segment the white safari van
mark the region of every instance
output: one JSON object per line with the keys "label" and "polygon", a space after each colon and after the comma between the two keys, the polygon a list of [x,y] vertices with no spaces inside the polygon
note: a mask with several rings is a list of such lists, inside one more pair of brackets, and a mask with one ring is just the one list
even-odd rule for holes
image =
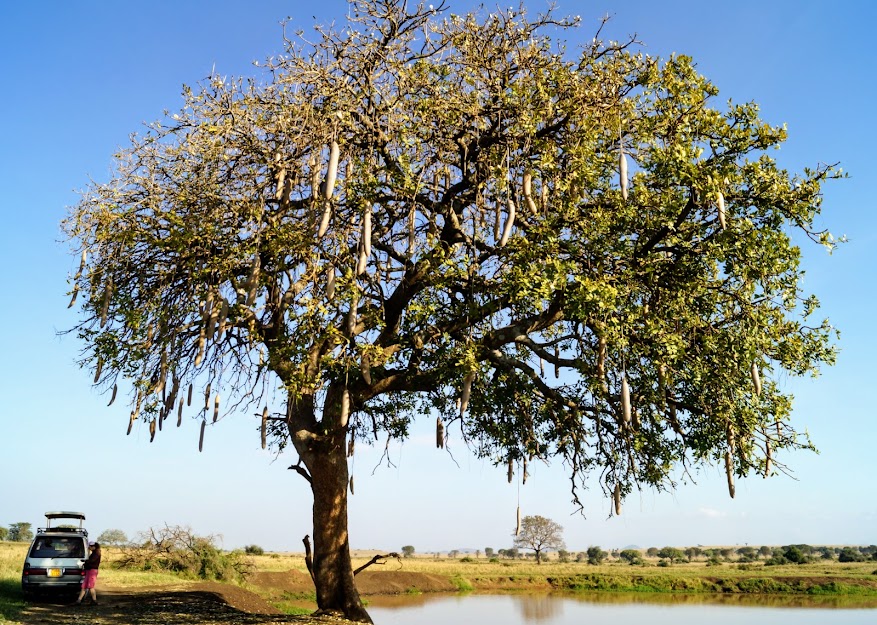
{"label": "white safari van", "polygon": [[[83,564],[87,556],[88,535],[83,526],[85,515],[79,512],[60,511],[46,513],[46,527],[38,529],[27,553],[22,572],[22,588],[25,596],[32,596],[39,593],[71,593],[78,592],[84,575]],[[78,526],[70,523],[59,523],[60,519],[78,521]]]}

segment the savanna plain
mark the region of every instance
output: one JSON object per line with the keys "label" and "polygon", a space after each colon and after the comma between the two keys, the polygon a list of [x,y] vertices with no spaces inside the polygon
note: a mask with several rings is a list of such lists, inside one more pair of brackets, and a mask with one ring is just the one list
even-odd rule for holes
{"label": "savanna plain", "polygon": [[[760,605],[795,605],[804,600],[834,607],[859,606],[877,608],[877,561],[849,562],[820,558],[801,564],[766,565],[764,561],[741,562],[733,557],[684,559],[670,563],[643,550],[635,564],[614,555],[596,565],[574,560],[563,562],[553,553],[548,561],[538,564],[532,559],[489,558],[470,553],[453,559],[445,554],[383,559],[357,575],[357,585],[364,598],[393,595],[414,599],[433,593],[470,593],[549,592],[600,593],[605,601],[627,601],[646,592],[656,598],[684,595],[686,601],[715,601],[729,598],[756,597]],[[70,598],[41,598],[27,602],[20,591],[21,570],[28,544],[0,541],[0,622],[60,624],[86,622],[109,625],[114,624],[309,623],[344,622],[330,617],[309,617],[316,608],[314,589],[301,553],[234,554],[241,575],[199,573],[120,568],[127,555],[124,549],[106,548],[98,584],[99,606],[70,606]],[[369,562],[378,552],[354,552],[354,569]]]}

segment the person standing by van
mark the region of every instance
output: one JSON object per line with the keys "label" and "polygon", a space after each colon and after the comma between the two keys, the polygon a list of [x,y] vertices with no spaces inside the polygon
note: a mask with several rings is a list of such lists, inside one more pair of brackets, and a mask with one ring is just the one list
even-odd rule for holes
{"label": "person standing by van", "polygon": [[101,549],[99,543],[95,542],[89,542],[89,555],[84,564],[84,574],[81,590],[75,604],[80,605],[87,592],[90,594],[91,602],[94,606],[98,604],[95,587],[96,580],[101,560]]}

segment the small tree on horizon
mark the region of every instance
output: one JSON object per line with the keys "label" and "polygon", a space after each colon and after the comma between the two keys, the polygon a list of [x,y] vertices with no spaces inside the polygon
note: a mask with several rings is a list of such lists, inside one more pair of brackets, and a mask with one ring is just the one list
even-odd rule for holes
{"label": "small tree on horizon", "polygon": [[97,542],[101,544],[116,547],[128,544],[128,538],[124,531],[117,529],[107,529],[100,534],[97,538]]}
{"label": "small tree on horizon", "polygon": [[410,558],[414,556],[415,551],[415,547],[411,545],[406,545],[401,548],[402,550],[403,557]]}
{"label": "small tree on horizon", "polygon": [[7,540],[13,542],[28,542],[33,539],[32,524],[28,522],[17,522],[9,525],[8,531]]}
{"label": "small tree on horizon", "polygon": [[534,551],[537,564],[541,564],[542,552],[548,549],[565,549],[565,544],[562,537],[563,527],[554,521],[545,517],[535,515],[522,517],[520,533],[514,539],[514,545],[519,548],[523,547]]}
{"label": "small tree on horizon", "polygon": [[8,528],[4,526],[0,526],[0,541],[6,541],[8,537],[9,532]]}

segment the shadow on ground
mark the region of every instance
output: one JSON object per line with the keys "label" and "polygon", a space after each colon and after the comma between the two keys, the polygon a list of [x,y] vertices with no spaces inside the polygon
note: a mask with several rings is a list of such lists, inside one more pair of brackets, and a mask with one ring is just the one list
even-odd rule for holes
{"label": "shadow on ground", "polygon": [[[41,599],[26,603],[22,611],[11,622],[24,624],[61,625],[87,623],[97,625],[216,625],[222,624],[267,625],[286,623],[315,624],[346,622],[329,617],[291,616],[279,614],[257,596],[240,589],[231,589],[225,585],[205,583],[191,588],[173,590],[161,589],[111,590],[100,593],[98,605],[74,605],[69,600]],[[233,607],[230,602],[237,602],[240,607]],[[240,602],[251,602],[247,606]]]}

